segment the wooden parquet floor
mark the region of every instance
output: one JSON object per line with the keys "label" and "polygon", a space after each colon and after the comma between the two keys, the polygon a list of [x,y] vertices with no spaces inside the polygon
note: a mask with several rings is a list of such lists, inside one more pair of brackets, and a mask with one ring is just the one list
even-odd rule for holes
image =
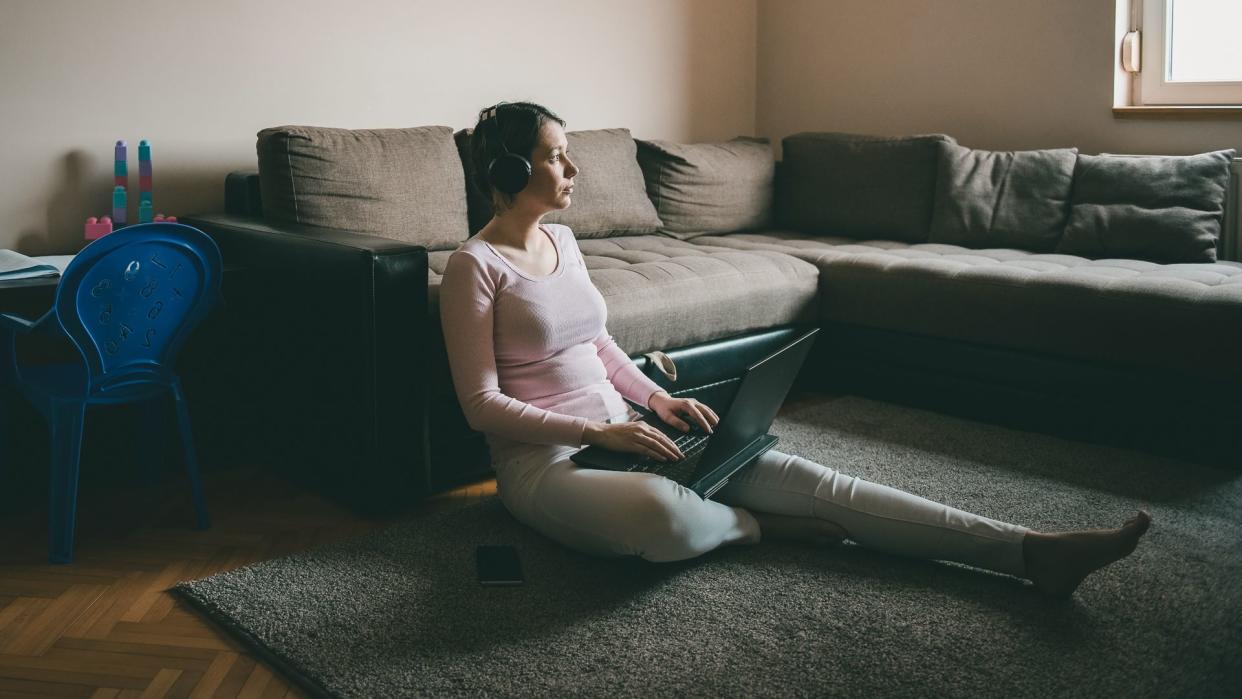
{"label": "wooden parquet floor", "polygon": [[[0,519],[0,655],[0,697],[302,697],[304,693],[165,590],[177,582],[201,577],[357,535],[385,525],[397,519],[365,519],[258,469],[242,467],[205,473],[205,491],[213,527],[203,531],[194,530],[188,481],[168,471],[159,485],[115,485],[80,492],[74,564],[48,565],[46,510]],[[421,503],[414,512],[428,512],[463,506],[496,492],[494,479],[436,496]]]}

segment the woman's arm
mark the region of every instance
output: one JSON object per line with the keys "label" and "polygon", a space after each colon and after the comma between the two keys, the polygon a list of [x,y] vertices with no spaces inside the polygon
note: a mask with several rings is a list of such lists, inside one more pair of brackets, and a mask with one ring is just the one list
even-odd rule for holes
{"label": "woman's arm", "polygon": [[656,393],[664,390],[642,372],[619,347],[605,329],[601,334],[592,340],[603,363],[609,379],[619,393],[627,399],[639,405],[650,408],[650,399]]}
{"label": "woman's arm", "polygon": [[[619,393],[625,398],[639,405],[650,408],[649,401],[652,395],[663,390],[636,367],[604,328],[592,342],[606,370],[608,378]],[[567,226],[561,238],[566,248],[572,251],[579,265],[585,272],[586,268],[585,260],[574,236]]]}
{"label": "woman's arm", "polygon": [[455,391],[469,425],[476,430],[527,443],[581,445],[587,420],[541,409],[502,393],[499,388],[493,341],[493,311],[495,284],[482,263],[467,252],[459,251],[451,255],[442,280],[440,300],[441,322]]}

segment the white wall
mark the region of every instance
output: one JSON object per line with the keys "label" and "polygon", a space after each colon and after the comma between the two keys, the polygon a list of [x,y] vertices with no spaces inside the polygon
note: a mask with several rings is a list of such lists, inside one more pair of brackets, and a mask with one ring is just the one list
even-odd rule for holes
{"label": "white wall", "polygon": [[158,2],[143,0],[0,0],[0,149],[5,162],[0,202],[0,245],[33,255],[72,252],[80,248],[85,217],[110,213],[112,146],[119,137],[130,142],[131,187],[137,188],[137,141],[147,137],[153,145],[155,211],[175,215],[223,209],[223,178],[230,170],[255,167],[255,133],[266,126],[292,123],[355,128],[379,128],[440,124],[460,128],[474,125],[479,109],[500,100],[528,99],[544,104],[568,122],[569,130],[627,126],[637,137],[690,141],[723,139],[755,133],[756,0],[476,0],[466,3],[420,0]]}
{"label": "white wall", "polygon": [[147,137],[154,144],[156,209],[170,215],[221,210],[223,177],[229,170],[255,167],[254,134],[265,126],[293,123],[360,128],[441,124],[459,128],[473,125],[478,109],[501,99],[529,99],[548,105],[575,130],[626,126],[638,137],[702,142],[756,134],[779,138],[802,130],[839,130],[881,134],[947,132],[967,146],[1002,150],[1076,145],[1085,152],[1190,153],[1225,147],[1242,148],[1242,120],[1132,120],[1113,117],[1113,0],[479,0],[461,5],[440,0],[387,0],[251,2],[0,0],[0,146],[6,174],[0,194],[0,245],[34,255],[80,249],[82,220],[109,211],[113,141],[131,141],[131,184],[136,187],[136,142]]}
{"label": "white wall", "polygon": [[1022,149],[1076,146],[1086,153],[1110,152],[1186,154],[1231,147],[1242,151],[1242,118],[1178,120],[1120,119],[1113,117],[1115,12],[1113,0],[759,0],[759,30],[757,131],[776,140],[798,131],[829,130],[877,134],[948,133],[969,148]]}

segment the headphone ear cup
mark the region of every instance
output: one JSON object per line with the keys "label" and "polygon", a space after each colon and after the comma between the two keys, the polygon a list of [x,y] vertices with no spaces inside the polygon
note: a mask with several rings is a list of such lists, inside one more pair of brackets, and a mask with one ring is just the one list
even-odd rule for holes
{"label": "headphone ear cup", "polygon": [[488,173],[489,180],[494,188],[509,195],[513,195],[523,190],[530,180],[532,171],[530,162],[525,158],[517,154],[509,153],[496,158],[489,166]]}

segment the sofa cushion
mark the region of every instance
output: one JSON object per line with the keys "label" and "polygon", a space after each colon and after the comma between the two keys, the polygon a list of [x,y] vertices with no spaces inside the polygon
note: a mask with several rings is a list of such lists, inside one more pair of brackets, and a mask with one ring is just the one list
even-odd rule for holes
{"label": "sofa cushion", "polygon": [[[778,252],[738,250],[697,245],[663,236],[652,235],[583,240],[579,245],[591,279],[604,298],[608,309],[607,327],[621,348],[630,354],[673,348],[788,323],[810,323],[815,322],[818,274],[814,265]],[[434,298],[432,327],[438,327],[439,286],[449,254],[432,253],[429,257],[429,298]]]}
{"label": "sofa cushion", "polygon": [[812,234],[922,242],[927,241],[933,205],[940,143],[953,140],[945,135],[923,135],[904,137],[889,137],[836,133],[799,133],[784,138],[782,175],[777,183],[776,202],[779,225]]}
{"label": "sofa cushion", "polygon": [[[574,178],[575,185],[570,208],[545,215],[542,222],[568,225],[579,239],[656,233],[663,225],[646,193],[643,175],[636,158],[636,146],[628,128],[608,129],[566,132],[570,157],[580,171]],[[479,231],[492,217],[491,201],[472,183],[473,164],[469,155],[469,138],[474,129],[463,129],[455,134],[459,156],[468,181],[470,236]]]}
{"label": "sofa cushion", "polygon": [[967,148],[945,140],[939,144],[940,151],[929,242],[953,244],[974,248],[1009,247],[1038,252],[1053,252],[1066,226],[1077,148],[1025,151],[988,151]]}
{"label": "sofa cushion", "polygon": [[463,171],[452,140],[453,129],[444,125],[412,128],[361,130],[300,126],[280,126],[259,131],[257,145],[261,193],[265,218],[276,223],[294,223],[354,231],[422,245],[432,250],[454,248],[467,238],[467,210]]}
{"label": "sofa cushion", "polygon": [[655,140],[638,140],[638,161],[645,177],[647,193],[663,223],[662,232],[682,240],[709,233],[726,233],[768,227],[772,211],[773,183],[775,161],[769,140],[765,138],[738,137],[728,142],[687,144]]}
{"label": "sofa cushion", "polygon": [[1231,163],[1235,151],[1231,149],[1190,156],[1079,156],[1075,170],[1071,213],[1058,252],[1095,258],[1110,257],[1132,258],[1160,262],[1210,262],[1216,260],[1216,242],[1220,236]]}
{"label": "sofa cushion", "polygon": [[742,250],[784,252],[814,263],[819,269],[821,319],[1040,353],[1142,367],[1155,367],[1203,377],[1242,379],[1242,363],[1225,360],[1232,348],[1242,346],[1242,263],[1162,264],[1136,260],[1093,260],[1069,255],[1032,253],[1013,249],[969,249],[958,246],[812,237],[797,232],[781,231],[700,237],[690,243]]}

